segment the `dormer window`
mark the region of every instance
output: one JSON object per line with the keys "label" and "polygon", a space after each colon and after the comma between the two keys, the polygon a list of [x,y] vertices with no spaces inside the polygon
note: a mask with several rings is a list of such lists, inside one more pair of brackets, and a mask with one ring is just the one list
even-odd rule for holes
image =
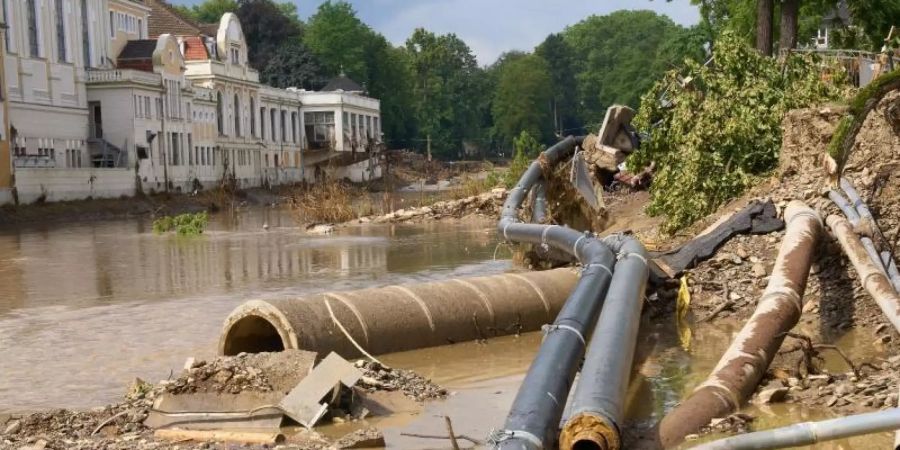
{"label": "dormer window", "polygon": [[232,47],[231,49],[230,47],[230,59],[231,63],[235,65],[239,65],[240,63],[240,49],[236,47]]}

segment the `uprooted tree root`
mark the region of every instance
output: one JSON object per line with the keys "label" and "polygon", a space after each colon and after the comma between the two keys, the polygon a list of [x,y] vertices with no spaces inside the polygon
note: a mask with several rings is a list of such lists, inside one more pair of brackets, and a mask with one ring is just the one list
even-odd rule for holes
{"label": "uprooted tree root", "polygon": [[797,363],[796,374],[800,377],[811,374],[817,374],[821,372],[814,361],[823,362],[824,358],[820,355],[823,350],[828,350],[833,351],[848,365],[855,376],[859,377],[862,375],[861,368],[868,367],[877,371],[879,368],[867,362],[856,365],[838,346],[828,344],[814,343],[810,337],[800,333],[786,332],[781,335],[798,340],[795,346],[780,350],[778,354],[787,354],[797,352],[801,352],[801,357]]}

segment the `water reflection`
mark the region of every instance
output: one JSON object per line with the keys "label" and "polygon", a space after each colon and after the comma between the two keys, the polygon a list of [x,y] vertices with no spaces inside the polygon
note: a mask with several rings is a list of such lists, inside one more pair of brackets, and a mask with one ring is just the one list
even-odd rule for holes
{"label": "water reflection", "polygon": [[117,399],[134,375],[153,380],[166,377],[172,368],[179,368],[187,356],[210,356],[214,351],[223,318],[236,306],[249,298],[290,297],[328,290],[352,289],[405,282],[501,272],[510,268],[509,261],[491,261],[496,236],[492,222],[438,223],[423,225],[390,225],[343,228],[331,236],[310,236],[298,228],[289,213],[275,209],[258,209],[232,217],[214,216],[207,232],[197,239],[153,235],[148,221],[139,219],[24,230],[0,236],[0,411],[61,407],[90,407]]}

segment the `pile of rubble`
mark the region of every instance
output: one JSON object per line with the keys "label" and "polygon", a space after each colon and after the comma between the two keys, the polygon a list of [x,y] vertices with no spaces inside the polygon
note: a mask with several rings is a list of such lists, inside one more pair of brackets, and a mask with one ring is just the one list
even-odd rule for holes
{"label": "pile of rubble", "polygon": [[[25,415],[0,416],[0,448],[33,449],[94,449],[98,448],[140,450],[172,447],[171,443],[154,437],[154,430],[145,424],[165,396],[188,397],[195,394],[209,394],[223,396],[251,393],[285,394],[311,372],[315,359],[314,353],[291,350],[277,353],[240,354],[232,357],[219,357],[209,361],[188,360],[179,378],[164,380],[155,385],[136,379],[121,403],[85,411],[55,410]],[[352,364],[363,374],[355,388],[365,392],[397,392],[417,402],[442,398],[447,395],[447,391],[429,380],[411,371],[387,367],[375,362],[360,360]],[[364,429],[343,437],[333,442],[312,430],[303,431],[288,437],[287,445],[302,443],[298,448],[348,448],[362,441],[377,441],[381,433],[374,429]],[[333,416],[335,421],[357,420],[364,417]],[[206,444],[197,448],[208,448]]]}
{"label": "pile of rubble", "polygon": [[449,218],[459,219],[477,215],[492,217],[497,217],[508,192],[506,188],[495,188],[489,192],[456,200],[450,200],[437,202],[429,206],[401,209],[381,216],[367,216],[348,222],[347,224],[416,222],[430,220],[437,220]]}

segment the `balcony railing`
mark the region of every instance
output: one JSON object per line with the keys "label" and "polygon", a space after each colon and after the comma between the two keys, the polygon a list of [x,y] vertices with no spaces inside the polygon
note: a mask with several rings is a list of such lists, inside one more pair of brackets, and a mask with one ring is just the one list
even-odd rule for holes
{"label": "balcony railing", "polygon": [[91,84],[117,83],[124,82],[130,82],[157,86],[161,84],[161,77],[159,74],[129,69],[111,69],[109,70],[90,70],[86,72],[86,83]]}

